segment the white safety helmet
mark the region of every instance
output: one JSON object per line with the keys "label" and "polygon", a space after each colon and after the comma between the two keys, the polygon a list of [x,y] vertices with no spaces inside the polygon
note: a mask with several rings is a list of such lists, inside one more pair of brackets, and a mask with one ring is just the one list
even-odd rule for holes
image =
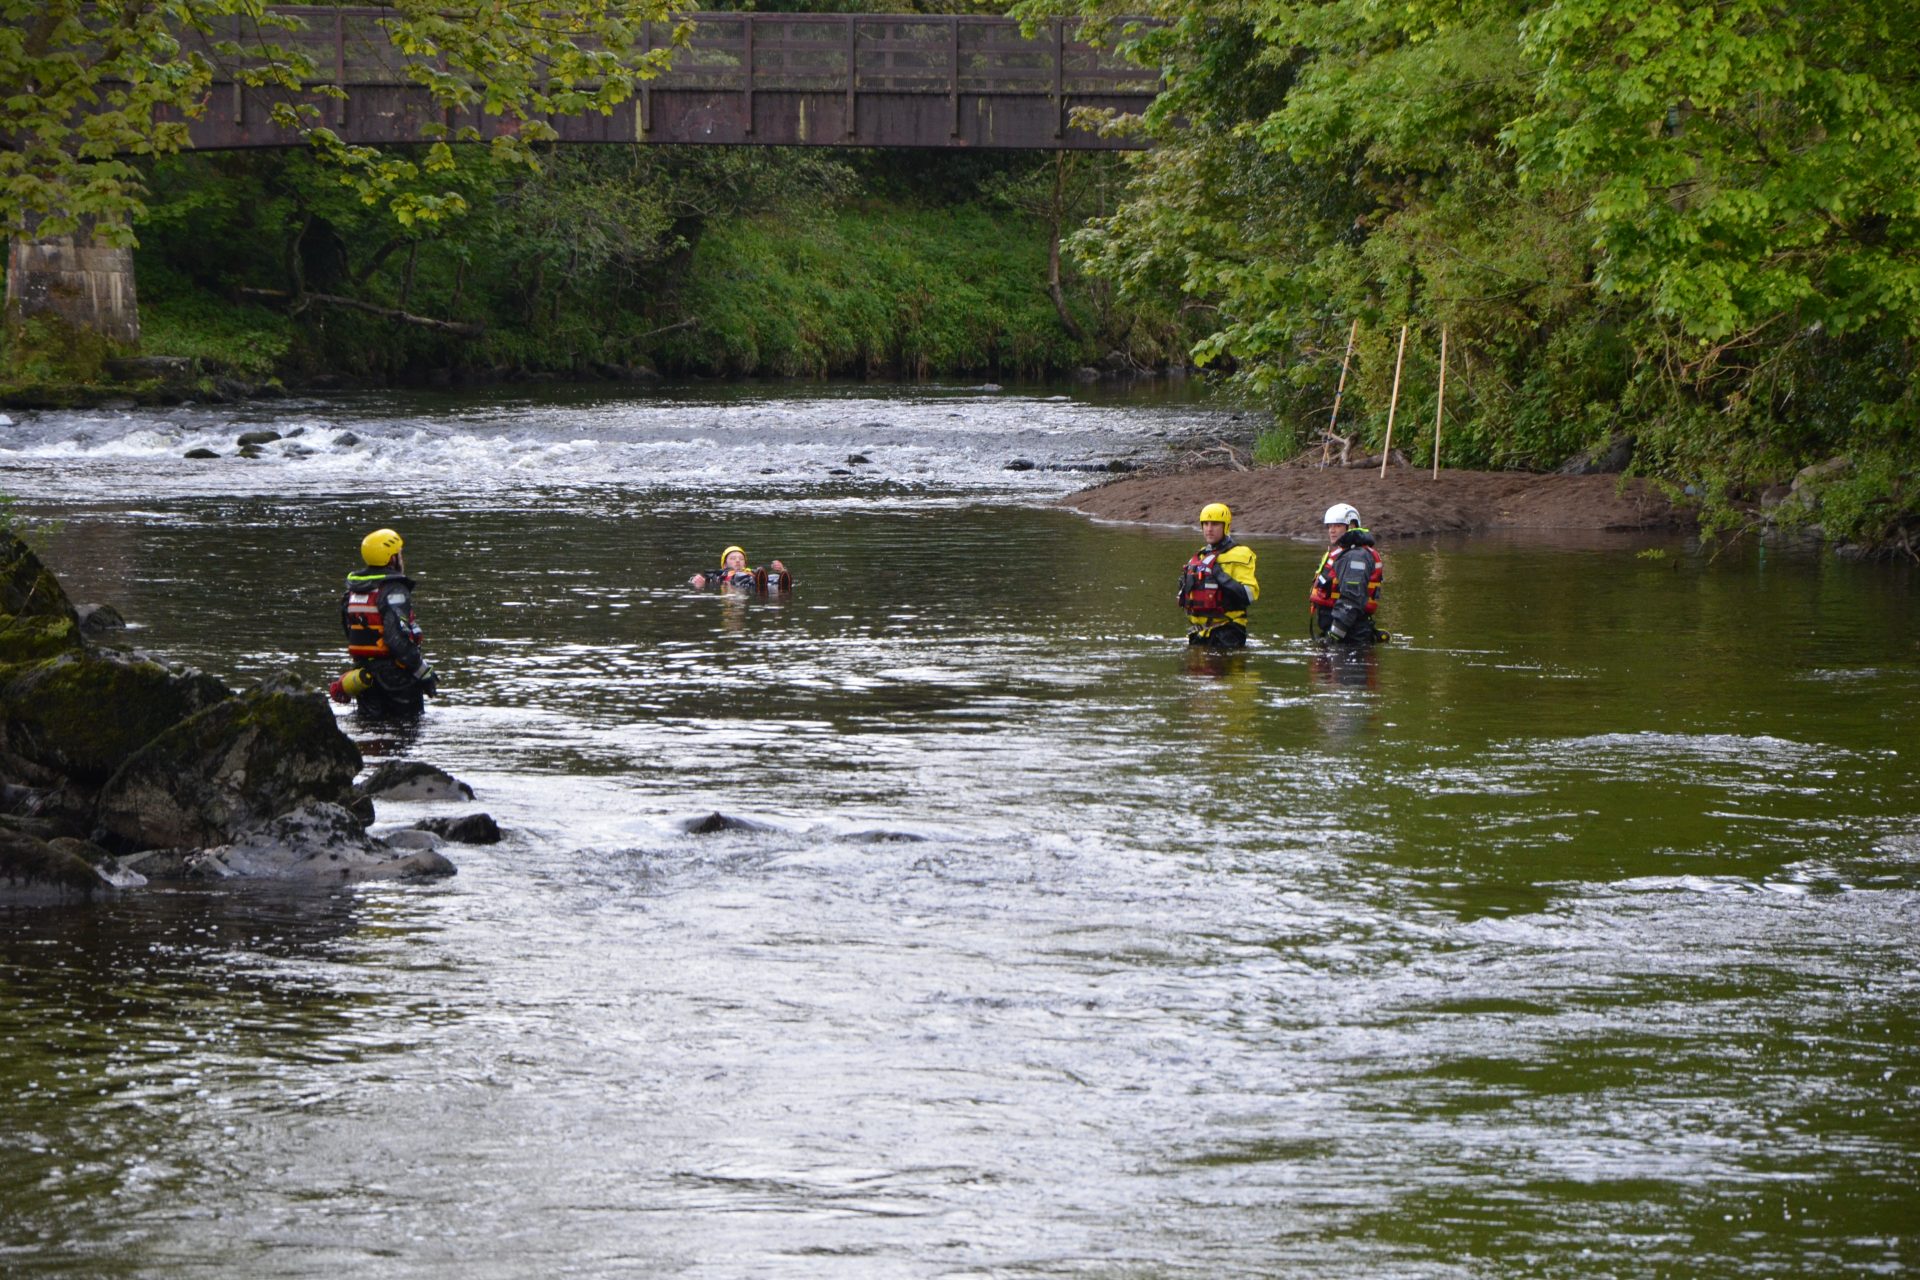
{"label": "white safety helmet", "polygon": [[1324,525],[1343,524],[1353,528],[1361,525],[1360,513],[1350,504],[1339,503],[1328,508],[1323,523]]}

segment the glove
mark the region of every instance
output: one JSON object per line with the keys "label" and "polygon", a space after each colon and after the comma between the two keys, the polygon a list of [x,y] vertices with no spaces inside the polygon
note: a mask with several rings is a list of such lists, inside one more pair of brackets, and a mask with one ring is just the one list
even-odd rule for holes
{"label": "glove", "polygon": [[328,685],[327,692],[333,702],[341,704],[348,704],[352,700],[343,688],[342,678],[336,678]]}
{"label": "glove", "polygon": [[414,673],[414,678],[417,685],[426,696],[432,697],[437,696],[438,686],[437,675],[428,664],[422,663],[421,667]]}
{"label": "glove", "polygon": [[1327,633],[1330,638],[1336,641],[1345,641],[1347,633],[1345,627],[1339,623],[1334,623],[1329,628]]}

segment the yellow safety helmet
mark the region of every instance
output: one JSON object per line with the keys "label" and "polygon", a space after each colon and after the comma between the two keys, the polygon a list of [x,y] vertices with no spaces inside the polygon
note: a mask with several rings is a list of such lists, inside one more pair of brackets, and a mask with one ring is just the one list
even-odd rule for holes
{"label": "yellow safety helmet", "polygon": [[383,528],[369,534],[362,540],[361,551],[364,562],[371,567],[383,567],[402,551],[404,541],[398,533],[390,529]]}
{"label": "yellow safety helmet", "polygon": [[735,552],[739,552],[745,561],[745,553],[743,548],[737,545],[730,545],[723,550],[720,559],[720,567],[725,569],[728,557]]}
{"label": "yellow safety helmet", "polygon": [[1215,502],[1208,504],[1201,509],[1198,518],[1198,523],[1217,522],[1222,523],[1225,528],[1230,531],[1232,515],[1230,509],[1223,503]]}

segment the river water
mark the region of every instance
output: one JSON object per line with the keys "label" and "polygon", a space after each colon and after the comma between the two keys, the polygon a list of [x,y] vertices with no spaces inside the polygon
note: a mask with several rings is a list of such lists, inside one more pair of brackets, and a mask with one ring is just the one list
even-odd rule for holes
{"label": "river water", "polygon": [[[372,396],[337,402],[32,415],[0,433],[0,489],[61,524],[46,553],[77,599],[115,602],[147,649],[242,682],[289,663],[319,681],[338,670],[337,588],[368,528],[400,528],[444,694],[412,736],[342,720],[367,755],[432,760],[478,789],[474,806],[381,805],[379,831],[442,812],[490,811],[509,832],[497,847],[452,846],[456,879],[322,893],[151,891],[97,907],[0,912],[0,1271],[34,1276],[1324,1277],[1901,1275],[1920,1267],[1920,612],[1913,573],[1739,546],[1716,555],[1679,539],[1421,541],[1389,547],[1384,617],[1397,639],[1368,662],[1328,664],[1302,637],[1313,546],[1261,538],[1255,651],[1222,665],[1190,662],[1171,594],[1190,530],[1097,524],[1044,505],[1088,477],[1051,467],[1143,458],[1220,431],[1217,408],[976,388],[706,388],[517,399]],[[801,589],[787,602],[724,600],[680,585],[731,541],[793,568]],[[254,460],[180,458],[257,425],[301,433]]]}

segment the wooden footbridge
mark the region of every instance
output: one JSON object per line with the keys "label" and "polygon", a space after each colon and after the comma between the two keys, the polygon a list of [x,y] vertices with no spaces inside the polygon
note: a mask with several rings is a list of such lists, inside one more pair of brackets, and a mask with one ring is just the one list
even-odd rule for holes
{"label": "wooden footbridge", "polygon": [[[613,115],[553,116],[550,122],[563,142],[1084,150],[1135,149],[1146,145],[1135,136],[1108,136],[1075,125],[1070,114],[1076,106],[1142,112],[1160,90],[1159,74],[1081,41],[1073,24],[1055,21],[1028,38],[1015,20],[999,17],[743,13],[694,13],[692,42],[674,54],[671,71],[644,84],[633,100]],[[404,56],[387,40],[378,8],[287,7],[277,11],[300,16],[306,28],[278,38],[302,48],[345,96],[307,95],[326,125],[351,144],[388,145],[424,141],[423,126],[472,127],[485,139],[517,128],[513,118],[443,110],[409,77]],[[205,109],[188,123],[196,150],[299,146],[299,135],[272,122],[271,110],[289,91],[248,87],[230,70],[218,73]],[[213,45],[241,33],[216,30],[212,38],[193,38],[216,66]],[[667,38],[670,23],[651,26],[642,47]]]}

